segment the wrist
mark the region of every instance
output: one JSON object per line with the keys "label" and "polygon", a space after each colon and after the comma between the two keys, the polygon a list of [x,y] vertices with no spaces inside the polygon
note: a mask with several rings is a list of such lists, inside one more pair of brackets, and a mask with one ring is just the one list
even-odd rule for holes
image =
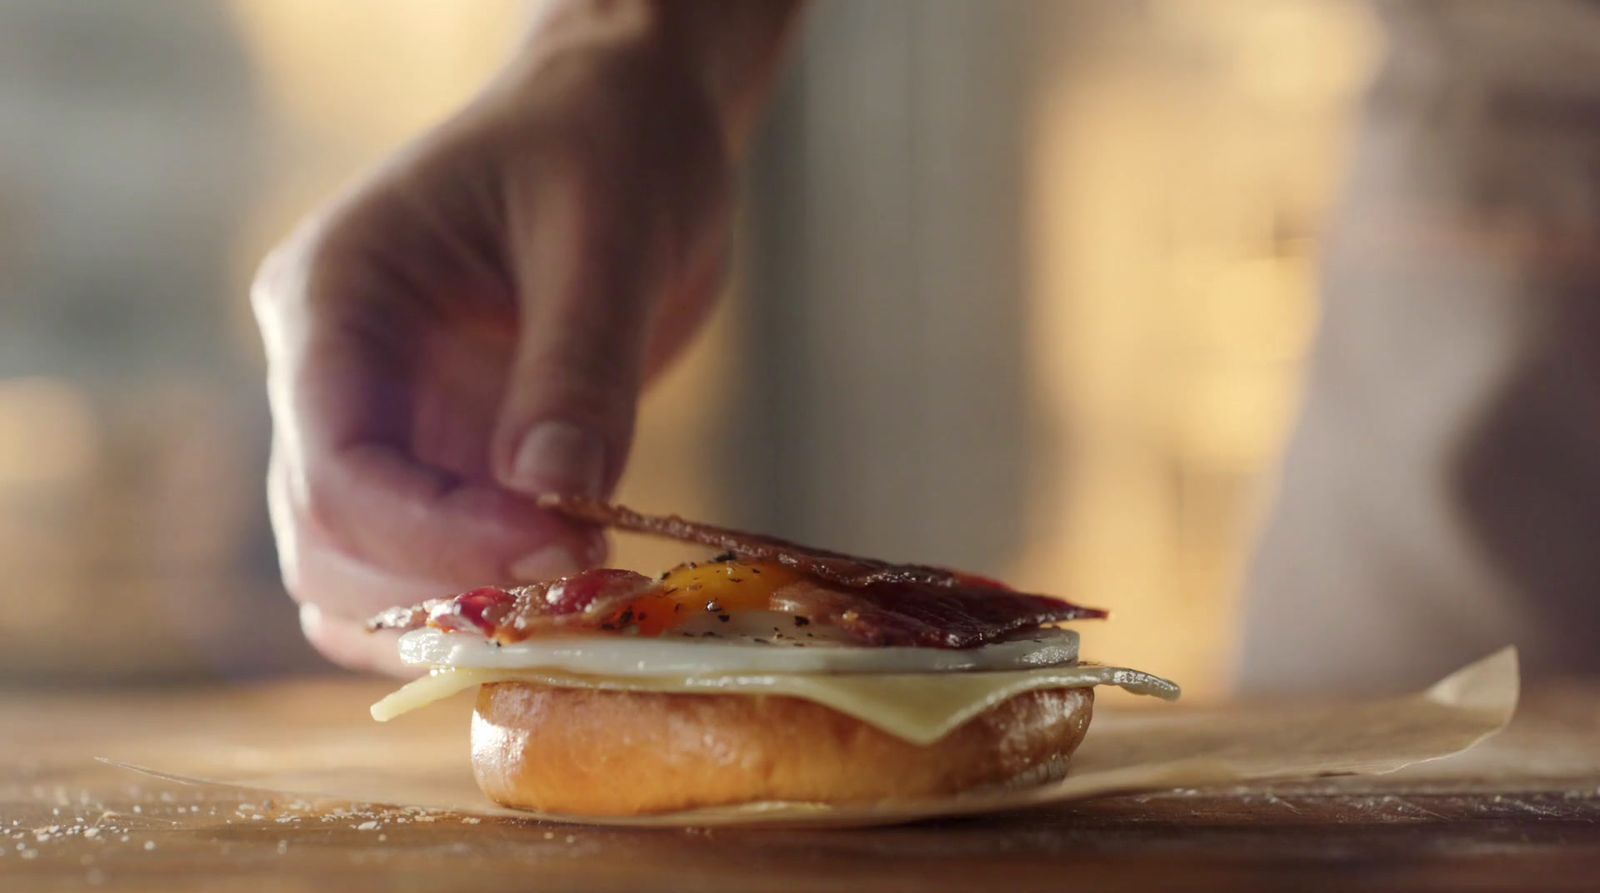
{"label": "wrist", "polygon": [[802,0],[547,0],[536,6],[521,59],[537,70],[554,58],[570,53],[602,55],[644,62],[645,67],[677,82],[692,84],[716,119],[731,155],[740,156],[771,84],[785,40]]}
{"label": "wrist", "polygon": [[586,49],[592,50],[655,47],[664,47],[671,30],[668,22],[669,12],[656,0],[542,0],[532,7],[523,51],[536,57],[563,50]]}

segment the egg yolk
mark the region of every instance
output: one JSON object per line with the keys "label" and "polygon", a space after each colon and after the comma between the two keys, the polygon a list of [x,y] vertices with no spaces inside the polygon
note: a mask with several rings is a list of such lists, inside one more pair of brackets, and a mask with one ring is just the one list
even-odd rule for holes
{"label": "egg yolk", "polygon": [[730,614],[743,611],[768,610],[773,591],[803,578],[801,574],[779,564],[760,562],[724,561],[720,562],[683,564],[666,573],[650,592],[631,602],[617,614],[617,624],[636,628],[640,636],[656,636],[702,614]]}

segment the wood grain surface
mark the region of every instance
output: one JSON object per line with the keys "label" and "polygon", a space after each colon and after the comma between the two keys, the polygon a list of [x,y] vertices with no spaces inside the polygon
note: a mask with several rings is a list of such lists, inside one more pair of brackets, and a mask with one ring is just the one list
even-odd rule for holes
{"label": "wood grain surface", "polygon": [[[1516,722],[1503,735],[1463,755],[1380,777],[1349,777],[1112,797],[1024,813],[853,831],[622,830],[473,817],[437,811],[268,797],[256,790],[166,782],[95,761],[126,746],[220,734],[259,738],[267,760],[273,743],[319,735],[365,720],[361,707],[383,688],[368,681],[284,683],[252,688],[148,692],[20,694],[0,697],[0,890],[412,890],[464,887],[554,890],[1043,890],[1600,889],[1600,685],[1545,686],[1528,692]],[[454,721],[437,734],[466,734]]]}

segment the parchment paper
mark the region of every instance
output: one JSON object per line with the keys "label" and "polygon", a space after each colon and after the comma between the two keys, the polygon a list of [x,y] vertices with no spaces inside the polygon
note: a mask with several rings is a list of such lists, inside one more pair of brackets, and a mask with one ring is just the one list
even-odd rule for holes
{"label": "parchment paper", "polygon": [[[1339,774],[1378,774],[1457,753],[1500,731],[1513,716],[1519,693],[1517,654],[1511,647],[1463,668],[1421,693],[1388,699],[1195,709],[1158,707],[1097,715],[1064,780],[1021,790],[992,790],[926,800],[847,806],[784,802],[698,810],[626,819],[598,819],[534,814],[497,808],[481,795],[470,777],[466,723],[452,721],[449,728],[398,723],[354,727],[352,732],[305,743],[277,742],[265,747],[213,746],[108,761],[170,779],[194,783],[219,783],[296,795],[369,803],[448,809],[473,816],[514,816],[593,824],[637,826],[774,825],[828,827],[864,826],[1016,809],[1112,793]],[[366,704],[352,704],[352,711],[365,713]]]}

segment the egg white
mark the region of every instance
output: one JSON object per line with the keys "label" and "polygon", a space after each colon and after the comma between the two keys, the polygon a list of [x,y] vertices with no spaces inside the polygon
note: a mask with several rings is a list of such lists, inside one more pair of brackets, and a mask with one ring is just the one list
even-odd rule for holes
{"label": "egg white", "polygon": [[1077,661],[1078,637],[1074,631],[1059,629],[1034,630],[1007,640],[972,649],[909,647],[876,647],[845,643],[823,633],[745,618],[738,631],[686,631],[654,638],[611,634],[561,635],[502,645],[474,636],[423,629],[404,634],[399,641],[400,656],[407,665],[435,668],[538,669],[618,676],[672,676],[738,673],[809,673],[892,674],[1009,670],[1070,666]]}

